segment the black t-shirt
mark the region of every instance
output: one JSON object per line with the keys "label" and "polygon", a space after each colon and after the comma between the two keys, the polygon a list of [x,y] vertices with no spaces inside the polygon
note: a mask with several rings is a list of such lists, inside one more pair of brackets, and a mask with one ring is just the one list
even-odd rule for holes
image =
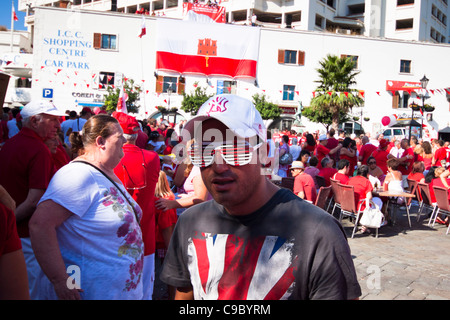
{"label": "black t-shirt", "polygon": [[280,189],[264,206],[249,215],[241,216],[232,216],[219,204],[214,201],[205,202],[188,209],[180,216],[172,237],[161,276],[162,281],[175,287],[187,287],[192,286],[195,299],[254,300],[266,299],[270,300],[283,299],[356,299],[361,293],[345,233],[338,221],[325,211],[301,199],[286,189]]}

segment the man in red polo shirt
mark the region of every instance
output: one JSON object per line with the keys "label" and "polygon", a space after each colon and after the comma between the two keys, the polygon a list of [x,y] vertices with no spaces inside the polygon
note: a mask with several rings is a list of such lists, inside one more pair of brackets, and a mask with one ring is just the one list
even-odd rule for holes
{"label": "man in red polo shirt", "polygon": [[156,152],[142,149],[136,146],[136,142],[140,128],[139,124],[135,118],[122,112],[114,112],[112,116],[118,120],[124,132],[124,137],[128,140],[123,146],[124,156],[114,171],[134,200],[138,203],[142,210],[143,214],[141,222],[141,227],[144,245],[143,286],[144,290],[144,300],[152,300],[154,278],[154,263],[156,247],[156,237],[155,214],[154,195],[157,182],[159,177],[160,165],[160,159]]}
{"label": "man in red polo shirt", "polygon": [[12,138],[8,139],[0,151],[0,184],[4,187],[14,200],[17,206],[15,212],[18,233],[21,240],[27,266],[28,277],[30,290],[30,298],[34,298],[33,290],[36,273],[40,272],[40,268],[34,256],[29,236],[28,223],[35,210],[36,205],[44,193],[49,183],[53,173],[53,163],[52,156],[44,141],[56,137],[60,125],[59,118],[66,114],[57,108],[49,101],[31,101],[21,111],[23,128]]}
{"label": "man in red polo shirt", "polygon": [[374,151],[378,148],[375,145],[371,144],[368,136],[363,136],[361,140],[362,144],[359,154],[359,158],[358,158],[362,165],[363,164],[367,164],[367,159],[369,158],[373,151]]}
{"label": "man in red polo shirt", "polygon": [[317,194],[314,181],[312,177],[308,174],[304,172],[304,164],[300,161],[293,161],[290,169],[293,177],[295,177],[293,190],[294,194],[305,200],[312,202],[314,204],[316,200]]}

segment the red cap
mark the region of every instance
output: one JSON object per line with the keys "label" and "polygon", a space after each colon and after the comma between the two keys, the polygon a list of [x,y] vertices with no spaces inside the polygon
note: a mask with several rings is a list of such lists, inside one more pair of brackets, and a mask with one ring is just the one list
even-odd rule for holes
{"label": "red cap", "polygon": [[138,122],[135,117],[130,116],[127,114],[120,112],[113,112],[112,116],[117,119],[124,132],[124,134],[136,134],[140,127]]}
{"label": "red cap", "polygon": [[91,108],[87,107],[85,107],[82,109],[82,113],[91,113],[91,115],[95,115],[94,114]]}
{"label": "red cap", "polygon": [[385,139],[381,139],[379,142],[379,148],[382,149],[386,147],[387,145],[388,147],[389,142]]}

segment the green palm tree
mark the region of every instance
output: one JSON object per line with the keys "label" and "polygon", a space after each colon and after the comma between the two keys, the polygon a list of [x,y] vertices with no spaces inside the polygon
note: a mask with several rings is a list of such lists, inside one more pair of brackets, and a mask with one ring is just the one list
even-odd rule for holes
{"label": "green palm tree", "polygon": [[340,114],[349,112],[353,107],[360,106],[364,101],[360,95],[359,90],[350,88],[356,84],[355,78],[360,73],[355,70],[355,63],[351,58],[347,57],[340,58],[333,55],[327,55],[327,57],[320,62],[320,66],[317,70],[320,79],[316,81],[319,85],[315,91],[315,96],[311,101],[311,107],[317,112],[324,113],[330,113],[332,120],[332,128],[338,129]]}

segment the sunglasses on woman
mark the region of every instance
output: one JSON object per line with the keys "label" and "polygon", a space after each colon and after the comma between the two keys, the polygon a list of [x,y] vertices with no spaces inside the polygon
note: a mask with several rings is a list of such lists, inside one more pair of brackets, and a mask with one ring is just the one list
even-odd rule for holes
{"label": "sunglasses on woman", "polygon": [[195,142],[191,144],[188,154],[192,164],[197,167],[204,168],[210,166],[213,162],[216,154],[220,154],[221,158],[229,165],[234,166],[243,166],[249,164],[252,160],[253,154],[262,144],[261,142],[255,146],[251,146],[249,142],[244,140],[242,140],[235,142],[220,142],[218,143],[212,142],[200,144]]}

